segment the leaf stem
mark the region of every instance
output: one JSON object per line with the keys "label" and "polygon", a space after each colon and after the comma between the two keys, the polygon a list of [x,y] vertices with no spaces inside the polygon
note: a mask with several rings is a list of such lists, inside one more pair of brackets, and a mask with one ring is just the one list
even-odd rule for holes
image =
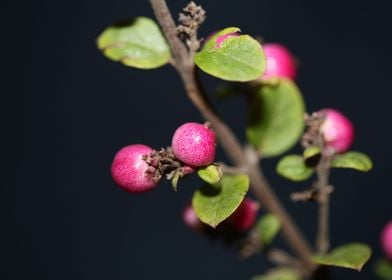
{"label": "leaf stem", "polygon": [[[285,239],[307,269],[309,271],[315,270],[315,266],[311,260],[312,249],[297,227],[272,190],[260,170],[260,166],[258,162],[249,161],[240,143],[233,132],[223,120],[219,117],[206,95],[197,76],[193,58],[185,46],[177,36],[176,26],[170,12],[165,0],[149,0],[156,17],[161,27],[170,47],[175,67],[181,78],[188,97],[197,108],[205,120],[210,122],[216,133],[219,141],[221,145],[233,163],[240,168],[247,168],[253,193],[266,209],[278,216],[282,224],[282,231]],[[250,153],[253,157],[257,156],[257,152],[253,150]]]}

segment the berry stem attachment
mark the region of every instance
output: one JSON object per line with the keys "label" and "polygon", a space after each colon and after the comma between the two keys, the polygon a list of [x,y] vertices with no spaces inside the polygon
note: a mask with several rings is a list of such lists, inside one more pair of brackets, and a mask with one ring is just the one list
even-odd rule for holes
{"label": "berry stem attachment", "polygon": [[282,231],[286,240],[290,246],[309,272],[315,269],[315,264],[311,261],[312,249],[277,197],[262,174],[258,163],[249,162],[247,157],[239,141],[225,122],[221,119],[212,106],[203,89],[197,74],[193,59],[192,53],[178,37],[176,26],[170,12],[165,0],[149,0],[155,15],[161,27],[170,47],[175,67],[181,78],[185,89],[189,98],[199,111],[206,121],[210,122],[215,132],[222,147],[225,151],[230,159],[239,167],[246,167],[248,170],[248,174],[254,194],[261,203],[268,211],[273,213],[278,216],[282,224]]}

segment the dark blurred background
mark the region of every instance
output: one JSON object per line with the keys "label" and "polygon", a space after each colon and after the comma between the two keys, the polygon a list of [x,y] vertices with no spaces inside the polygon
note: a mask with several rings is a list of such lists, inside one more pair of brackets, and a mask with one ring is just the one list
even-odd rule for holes
{"label": "dark blurred background", "polygon": [[[248,279],[255,274],[263,272],[269,265],[261,254],[242,263],[233,252],[187,229],[181,221],[181,210],[199,183],[192,178],[181,182],[179,193],[174,193],[168,184],[162,184],[153,192],[138,196],[129,195],[114,186],[109,171],[113,155],[122,146],[133,143],[144,143],[157,148],[168,145],[176,126],[188,121],[202,121],[199,114],[186,98],[180,81],[173,69],[168,66],[152,71],[137,70],[109,61],[96,49],[95,39],[105,27],[118,20],[139,15],[153,17],[148,1],[86,1],[5,1],[1,4],[1,65],[1,79],[2,159],[0,255],[0,279],[167,279]],[[381,254],[378,241],[381,228],[392,216],[390,174],[391,140],[390,124],[391,40],[391,1],[299,1],[279,0],[215,1],[199,0],[207,11],[209,17],[201,30],[201,35],[206,36],[212,31],[229,26],[239,26],[246,33],[262,36],[265,41],[279,42],[288,46],[300,61],[298,83],[304,94],[309,112],[325,107],[334,107],[346,113],[356,125],[356,139],[353,148],[368,153],[375,162],[375,169],[367,175],[352,171],[335,171],[331,179],[336,188],[332,201],[331,232],[333,246],[352,241],[369,242],[374,249],[374,256],[362,273],[334,268],[334,279],[374,279],[372,265]],[[276,159],[263,161],[263,165],[275,190],[282,198],[308,237],[314,237],[316,209],[312,204],[294,204],[287,199],[291,191],[306,188],[306,184],[293,184],[277,176],[274,171]],[[213,96],[212,91],[220,81],[204,76],[211,96],[217,103],[221,113],[243,141],[244,105],[238,97],[221,103]],[[168,1],[175,15],[188,1]],[[220,151],[218,160],[226,159]]]}

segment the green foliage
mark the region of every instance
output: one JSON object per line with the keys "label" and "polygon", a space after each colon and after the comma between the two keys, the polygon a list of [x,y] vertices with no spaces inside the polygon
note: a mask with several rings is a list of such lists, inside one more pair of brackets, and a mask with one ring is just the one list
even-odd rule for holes
{"label": "green foliage", "polygon": [[171,56],[169,47],[157,24],[151,19],[144,17],[138,17],[130,21],[113,25],[105,29],[99,36],[97,41],[98,47],[103,53],[107,57],[112,60],[120,62],[127,66],[145,69],[150,69],[159,67],[167,63]]}
{"label": "green foliage", "polygon": [[381,259],[377,261],[375,265],[375,273],[380,279],[385,280],[392,280],[392,262],[390,262],[385,259]]}
{"label": "green foliage", "polygon": [[348,152],[343,154],[337,155],[335,155],[331,164],[332,167],[337,168],[349,168],[365,172],[372,170],[373,164],[370,158],[365,154],[360,152],[354,151],[350,151]]}
{"label": "green foliage", "polygon": [[239,81],[243,82],[257,79],[264,73],[266,64],[264,53],[260,44],[260,43],[248,35],[231,36],[227,38],[219,45],[216,43],[216,39],[220,36],[241,31],[240,29],[235,27],[229,27],[218,32],[207,41],[201,51],[195,54],[194,59],[195,62],[198,67],[205,72],[220,79],[231,81]]}
{"label": "green foliage", "polygon": [[253,97],[250,103],[250,108],[246,131],[248,141],[265,157],[277,156],[285,152],[289,149],[299,140],[304,128],[304,115],[305,105],[301,93],[295,84],[290,79],[281,79],[274,85],[267,85],[261,86],[258,92]]}
{"label": "green foliage", "polygon": [[316,255],[312,258],[315,263],[322,265],[334,266],[347,268],[354,269],[360,271],[365,263],[368,261],[371,255],[371,249],[368,245],[360,243],[349,243],[351,244],[346,244],[334,249],[330,252],[324,255]]}
{"label": "green foliage", "polygon": [[304,150],[303,155],[304,161],[307,166],[314,167],[316,166],[321,158],[321,151],[320,147],[316,146],[312,146],[308,147]]}
{"label": "green foliage", "polygon": [[204,185],[195,192],[192,199],[192,205],[197,215],[201,221],[215,228],[220,223],[231,215],[238,207],[244,198],[249,188],[249,179],[247,175],[224,175],[219,184],[213,186],[208,184]]}
{"label": "green foliage", "polygon": [[266,274],[253,277],[251,280],[300,280],[301,278],[299,274],[296,270],[290,268],[284,267],[278,267],[280,268],[273,269],[266,273]]}
{"label": "green foliage", "polygon": [[204,167],[198,170],[197,173],[200,178],[207,183],[213,185],[218,184],[221,180],[223,175],[221,169],[217,166],[213,164],[211,164],[211,165]]}
{"label": "green foliage", "polygon": [[278,163],[276,168],[276,172],[281,176],[287,179],[294,181],[303,181],[308,179],[313,173],[313,169],[306,166],[303,157],[299,155],[287,155],[280,159]]}
{"label": "green foliage", "polygon": [[270,245],[276,236],[279,232],[281,227],[281,224],[277,216],[276,216],[272,214],[266,214],[259,219],[257,224],[256,226],[258,233],[259,233],[262,245],[266,247]]}

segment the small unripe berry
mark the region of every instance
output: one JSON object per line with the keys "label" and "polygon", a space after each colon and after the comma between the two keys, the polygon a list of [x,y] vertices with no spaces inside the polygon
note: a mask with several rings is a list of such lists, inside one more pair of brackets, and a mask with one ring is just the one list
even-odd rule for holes
{"label": "small unripe berry", "polygon": [[392,221],[389,221],[382,231],[381,236],[381,246],[387,258],[391,261],[392,261]]}
{"label": "small unripe berry", "polygon": [[204,225],[199,219],[196,214],[190,202],[184,209],[182,213],[182,218],[185,224],[190,228],[194,230],[199,231],[203,229]]}
{"label": "small unripe berry", "polygon": [[349,119],[340,112],[334,109],[327,108],[320,111],[321,113],[325,114],[325,120],[321,127],[321,132],[323,136],[326,143],[326,146],[331,148],[337,153],[342,153],[347,151],[351,146],[354,139],[354,130],[353,125]]}
{"label": "small unripe berry", "polygon": [[140,144],[133,144],[125,147],[118,151],[115,156],[111,168],[111,173],[114,181],[119,187],[128,192],[133,193],[137,193],[149,191],[157,186],[157,182],[154,181],[147,173],[149,166],[143,158],[143,156],[147,155],[153,151],[150,147]]}
{"label": "small unripe berry", "polygon": [[282,78],[288,78],[294,80],[296,77],[297,71],[297,67],[293,56],[287,48],[282,45],[275,43],[267,43],[262,45],[266,59],[267,64],[265,72],[261,79],[268,79],[273,77]]}
{"label": "small unripe berry", "polygon": [[229,221],[234,228],[239,231],[242,232],[246,231],[252,228],[256,221],[257,217],[257,213],[259,208],[259,204],[251,199],[249,198],[245,198],[240,205],[233,214],[229,217]]}
{"label": "small unripe berry", "polygon": [[191,122],[192,123],[186,123],[180,126],[175,132],[172,139],[172,150],[175,157],[187,165],[195,167],[205,166],[210,164],[214,161],[216,148],[216,137],[214,131],[205,125]]}

